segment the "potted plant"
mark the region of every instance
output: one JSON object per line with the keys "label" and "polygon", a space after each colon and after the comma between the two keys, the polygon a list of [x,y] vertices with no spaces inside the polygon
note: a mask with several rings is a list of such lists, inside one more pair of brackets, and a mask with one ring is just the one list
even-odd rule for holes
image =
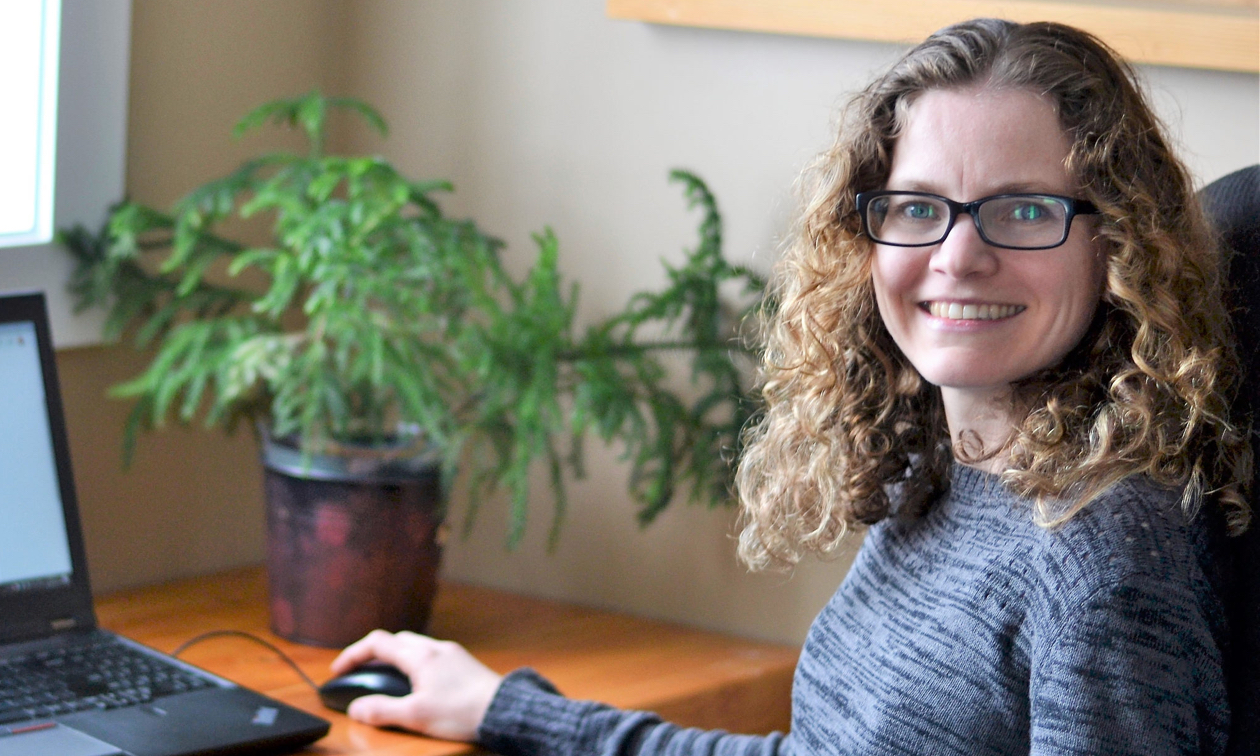
{"label": "potted plant", "polygon": [[[130,458],[137,433],[173,420],[233,428],[243,422],[261,435],[268,502],[268,563],[273,627],[282,637],[340,646],[372,627],[423,629],[435,579],[445,492],[457,470],[468,476],[471,502],[464,527],[471,527],[479,500],[499,486],[512,497],[508,547],[517,545],[527,524],[529,473],[537,464],[547,469],[554,494],[550,542],[554,544],[565,511],[564,475],[582,475],[582,443],[588,434],[624,445],[631,467],[629,486],[646,525],[684,486],[695,501],[726,502],[740,431],[750,413],[740,382],[747,351],[732,334],[764,287],[759,276],[722,258],[720,220],[713,198],[699,178],[675,171],[692,205],[701,207],[700,241],[661,292],[638,294],[620,313],[577,334],[573,320],[578,287],[564,284],[558,271],[558,241],[549,229],[536,235],[537,257],[524,277],[513,278],[500,263],[501,244],[470,220],[446,217],[433,195],[452,189],[445,181],[411,181],[381,157],[326,155],[324,134],[329,113],[348,110],[384,134],[387,125],[370,106],[314,93],[261,106],[237,124],[238,135],[271,121],[302,129],[310,146],[307,154],[267,153],[190,192],[168,213],[130,201],[117,205],[97,235],[76,227],[60,235],[78,263],[70,285],[80,307],[107,306],[106,340],[128,335],[154,355],[147,370],[112,393],[136,400],[125,432],[125,458]],[[272,232],[269,244],[251,247],[218,232],[221,220],[269,215]],[[691,355],[692,383],[681,392],[671,388],[662,354],[681,351]],[[336,589],[350,589],[371,611],[351,614]],[[718,293],[742,285],[744,307],[731,310]]]}

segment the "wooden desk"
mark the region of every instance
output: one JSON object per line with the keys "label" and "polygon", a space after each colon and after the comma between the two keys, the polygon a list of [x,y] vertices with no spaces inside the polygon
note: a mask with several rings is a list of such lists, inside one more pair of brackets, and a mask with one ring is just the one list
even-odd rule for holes
{"label": "wooden desk", "polygon": [[[540,671],[571,697],[603,701],[620,707],[651,710],[678,724],[753,733],[788,729],[790,686],[799,649],[741,640],[670,624],[447,582],[439,590],[429,634],[460,642],[500,673],[526,664]],[[328,665],[337,652],[285,642],[268,632],[265,577],[261,568],[250,568],[208,577],[120,592],[97,600],[101,625],[165,652],[202,632],[219,629],[243,630],[264,637],[286,651],[317,683],[329,678]],[[330,734],[303,753],[402,756],[474,753],[473,747],[363,726],[322,707],[315,693],[270,651],[245,639],[217,638],[192,647],[181,656],[184,660],[333,721]]]}

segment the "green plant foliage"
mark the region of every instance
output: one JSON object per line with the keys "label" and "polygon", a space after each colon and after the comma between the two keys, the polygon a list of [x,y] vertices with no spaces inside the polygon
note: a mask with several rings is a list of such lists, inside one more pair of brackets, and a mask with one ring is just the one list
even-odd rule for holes
{"label": "green plant foliage", "polygon": [[[272,153],[247,162],[231,174],[191,191],[169,214],[129,201],[114,207],[99,235],[74,227],[60,237],[78,262],[70,286],[80,308],[108,306],[107,339],[130,335],[138,346],[156,350],[147,371],[113,389],[114,395],[136,400],[126,433],[125,457],[129,460],[138,433],[172,420],[232,428],[238,421],[262,422],[277,436],[293,436],[309,454],[329,440],[384,440],[402,424],[415,428],[440,452],[448,479],[457,467],[470,471],[473,503],[500,486],[511,496],[510,547],[520,542],[527,523],[530,470],[541,463],[549,472],[556,503],[550,527],[553,545],[564,515],[566,470],[581,475],[583,442],[588,432],[623,447],[631,466],[630,491],[641,505],[639,520],[646,525],[685,487],[693,501],[727,502],[740,430],[751,413],[744,391],[748,351],[735,337],[736,326],[760,303],[764,280],[721,257],[721,220],[713,196],[698,177],[679,170],[672,174],[702,216],[699,242],[677,269],[669,266],[666,289],[634,296],[623,312],[575,336],[576,285],[565,284],[558,271],[559,243],[549,228],[536,235],[537,259],[519,281],[501,266],[501,244],[470,221],[445,217],[434,195],[452,190],[448,182],[412,182],[381,158],[324,155],[325,126],[330,112],[345,109],[385,133],[385,121],[366,104],[313,94],[263,105],[240,121],[238,134],[270,121],[302,129],[311,147],[306,155]],[[273,236],[268,246],[252,247],[226,238],[214,230],[226,218],[269,217]],[[691,385],[675,391],[664,356],[685,354],[691,361]],[[742,290],[746,308],[730,310],[719,293],[723,287]],[[248,272],[261,288],[234,285]]]}

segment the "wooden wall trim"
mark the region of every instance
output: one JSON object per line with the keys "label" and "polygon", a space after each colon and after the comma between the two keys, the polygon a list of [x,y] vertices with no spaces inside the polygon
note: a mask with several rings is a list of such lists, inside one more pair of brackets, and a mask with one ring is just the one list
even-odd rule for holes
{"label": "wooden wall trim", "polygon": [[1254,0],[1220,0],[1130,4],[1107,4],[1045,0],[606,0],[607,16],[664,24],[905,43],[917,43],[933,31],[952,22],[979,16],[998,16],[1018,21],[1055,20],[1092,31],[1132,62],[1248,72],[1260,72],[1260,12]]}

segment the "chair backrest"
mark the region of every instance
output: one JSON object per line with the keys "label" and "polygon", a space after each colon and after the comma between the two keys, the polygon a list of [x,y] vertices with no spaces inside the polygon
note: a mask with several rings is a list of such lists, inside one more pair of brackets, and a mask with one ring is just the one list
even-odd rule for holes
{"label": "chair backrest", "polygon": [[[1228,276],[1229,298],[1242,365],[1242,381],[1234,407],[1234,418],[1244,427],[1250,424],[1252,447],[1260,464],[1260,332],[1260,166],[1250,166],[1221,178],[1202,189],[1201,200],[1231,253]],[[1231,626],[1231,645],[1226,664],[1233,723],[1229,751],[1234,754],[1260,754],[1260,467],[1258,463],[1252,486],[1253,526],[1241,537],[1226,539],[1231,558],[1230,579],[1225,598]]]}

